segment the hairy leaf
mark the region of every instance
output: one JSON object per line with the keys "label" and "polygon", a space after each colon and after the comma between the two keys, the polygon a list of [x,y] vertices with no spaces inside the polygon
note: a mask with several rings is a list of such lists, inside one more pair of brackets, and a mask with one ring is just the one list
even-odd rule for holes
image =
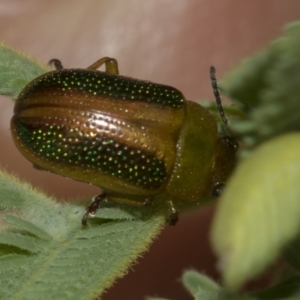
{"label": "hairy leaf", "polygon": [[20,52],[12,49],[3,43],[0,43],[0,83],[0,94],[9,96],[15,100],[23,88],[31,81],[40,75],[50,70],[46,65],[40,62],[26,54]]}
{"label": "hairy leaf", "polygon": [[[131,264],[147,249],[149,244],[162,228],[164,224],[164,216],[157,212],[158,208],[142,209],[138,217],[129,210],[125,211],[117,208],[106,209],[111,219],[104,219],[97,217],[90,221],[87,227],[81,227],[81,218],[85,208],[72,205],[62,205],[34,190],[26,184],[22,184],[15,178],[1,171],[0,176],[0,207],[11,214],[3,215],[3,219],[7,221],[7,225],[2,227],[0,233],[0,295],[4,299],[93,299],[99,295],[119,277],[124,275]],[[7,201],[8,196],[12,196],[12,202]]]}
{"label": "hairy leaf", "polygon": [[223,92],[231,98],[237,106],[241,107],[248,116],[248,117],[231,124],[233,128],[247,147],[251,148],[274,136],[296,130],[300,130],[300,103],[299,99],[300,89],[300,22],[295,22],[286,27],[287,35],[271,43],[267,48],[256,55],[246,59],[235,69],[228,74],[221,85]]}

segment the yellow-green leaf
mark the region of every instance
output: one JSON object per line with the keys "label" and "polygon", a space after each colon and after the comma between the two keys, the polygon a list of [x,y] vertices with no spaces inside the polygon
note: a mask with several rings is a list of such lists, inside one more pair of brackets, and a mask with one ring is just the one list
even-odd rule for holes
{"label": "yellow-green leaf", "polygon": [[212,239],[215,250],[219,256],[226,286],[232,289],[239,288],[247,280],[256,276],[275,260],[285,245],[295,237],[299,231],[300,221],[300,133],[291,133],[271,140],[254,150],[249,157],[240,164],[230,181],[223,195],[213,224]]}

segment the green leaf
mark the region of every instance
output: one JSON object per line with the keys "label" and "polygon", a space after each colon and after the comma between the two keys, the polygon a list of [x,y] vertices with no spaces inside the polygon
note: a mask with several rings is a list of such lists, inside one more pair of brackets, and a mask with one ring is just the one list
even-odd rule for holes
{"label": "green leaf", "polygon": [[0,43],[0,83],[0,94],[9,96],[15,100],[23,88],[31,81],[40,75],[50,70],[48,66],[40,62],[26,54],[20,52],[12,49],[3,43]]}
{"label": "green leaf", "polygon": [[253,147],[276,135],[286,133],[291,131],[300,130],[300,103],[299,99],[300,89],[300,22],[296,22],[286,27],[287,35],[270,44],[267,48],[256,55],[243,61],[240,66],[228,74],[221,85],[222,91],[234,101],[236,105],[240,107],[247,113],[248,117],[232,123],[232,127],[239,137],[247,147]]}
{"label": "green leaf", "polygon": [[184,273],[182,279],[184,285],[187,290],[194,296],[199,295],[205,292],[213,293],[216,295],[219,289],[219,287],[213,280],[206,276],[198,272],[193,270],[189,270]]}
{"label": "green leaf", "polygon": [[98,211],[97,216],[103,219],[107,219],[124,220],[134,220],[136,217],[133,212],[121,210],[122,209],[117,210],[103,207],[102,209]]}
{"label": "green leaf", "polygon": [[245,281],[258,275],[275,260],[286,245],[298,234],[300,225],[300,187],[299,183],[300,173],[300,133],[291,133],[271,140],[254,150],[247,158],[242,161],[231,178],[219,204],[218,210],[213,224],[212,239],[214,247],[220,257],[225,285],[231,289],[239,288]]}
{"label": "green leaf", "polygon": [[0,256],[0,266],[1,266],[0,270],[0,274],[1,278],[7,276],[7,274],[15,272],[15,270],[18,270],[23,266],[29,265],[34,262],[35,258],[34,256],[30,256],[14,254],[10,254],[6,255]]}
{"label": "green leaf", "polygon": [[36,253],[41,251],[43,247],[44,246],[42,242],[33,237],[11,232],[9,233],[4,232],[0,232],[0,244],[17,247],[18,248],[32,253]]}
{"label": "green leaf", "polygon": [[81,218],[84,212],[84,208],[75,205],[59,204],[52,199],[33,189],[27,184],[22,184],[14,177],[0,171],[0,203],[3,219],[8,222],[0,228],[0,296],[4,299],[95,299],[118,278],[123,276],[131,265],[149,246],[153,239],[157,236],[164,226],[165,218],[157,206],[141,209],[135,214],[133,208],[126,209],[112,208],[103,210],[109,215],[111,219],[102,219],[98,217],[104,212],[100,212],[86,227],[81,227]]}
{"label": "green leaf", "polygon": [[200,293],[196,294],[194,299],[197,300],[220,300],[219,295],[218,297],[218,293],[203,291]]}
{"label": "green leaf", "polygon": [[30,222],[29,222],[18,217],[13,215],[8,214],[3,216],[3,220],[4,220],[11,225],[12,225],[20,230],[23,230],[41,239],[50,240],[52,237],[45,231],[41,229],[35,225]]}

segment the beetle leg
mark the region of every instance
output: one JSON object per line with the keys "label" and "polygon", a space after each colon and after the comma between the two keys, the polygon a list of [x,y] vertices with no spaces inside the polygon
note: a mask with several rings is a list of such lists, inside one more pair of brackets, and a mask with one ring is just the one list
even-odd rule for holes
{"label": "beetle leg", "polygon": [[60,70],[63,69],[63,66],[60,60],[56,59],[51,59],[48,64],[51,66],[52,65],[54,66],[56,70]]}
{"label": "beetle leg", "polygon": [[86,209],[86,211],[82,219],[82,225],[86,226],[87,224],[87,220],[89,216],[94,216],[96,213],[101,204],[101,203],[105,200],[106,196],[105,192],[94,197],[92,202]]}
{"label": "beetle leg", "polygon": [[113,58],[105,57],[103,57],[91,65],[86,69],[91,70],[96,70],[104,64],[105,64],[106,73],[115,74],[119,74],[118,65],[117,60]]}
{"label": "beetle leg", "polygon": [[[102,203],[106,200],[106,196],[105,192],[94,197],[93,200],[89,206],[87,206],[86,211],[82,219],[82,225],[86,226],[87,225],[87,221],[89,216],[94,216]],[[136,201],[124,198],[112,198],[111,200],[118,203],[141,207],[145,206],[149,206],[152,205],[153,199],[154,198],[145,198],[143,202],[139,201]]]}
{"label": "beetle leg", "polygon": [[216,197],[219,197],[223,192],[225,185],[224,183],[217,183],[214,188],[213,193],[212,195]]}
{"label": "beetle leg", "polygon": [[172,200],[168,200],[167,202],[168,206],[168,224],[171,225],[176,225],[176,224],[178,220],[178,210],[175,206]]}

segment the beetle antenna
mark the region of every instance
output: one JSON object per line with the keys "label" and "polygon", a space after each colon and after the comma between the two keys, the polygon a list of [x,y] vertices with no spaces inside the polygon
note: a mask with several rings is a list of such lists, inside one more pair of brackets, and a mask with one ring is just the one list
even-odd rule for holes
{"label": "beetle antenna", "polygon": [[233,140],[236,140],[235,136],[230,127],[227,120],[222,104],[221,97],[219,92],[218,83],[217,85],[216,71],[214,66],[211,66],[210,69],[210,77],[214,95],[219,112],[220,116],[225,127],[230,136]]}

